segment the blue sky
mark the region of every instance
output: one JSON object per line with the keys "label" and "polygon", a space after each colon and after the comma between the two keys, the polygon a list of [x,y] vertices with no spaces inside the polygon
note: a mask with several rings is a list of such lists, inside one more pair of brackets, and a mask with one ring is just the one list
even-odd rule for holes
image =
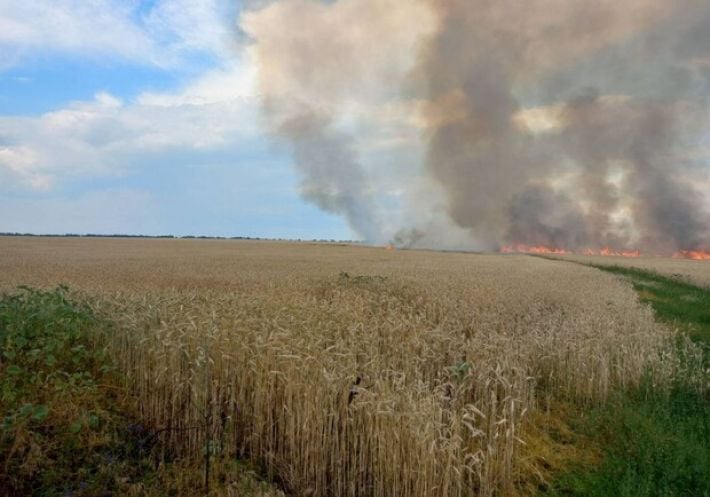
{"label": "blue sky", "polygon": [[355,236],[339,217],[322,212],[299,197],[299,179],[288,154],[267,137],[260,125],[259,98],[253,88],[254,70],[245,60],[243,40],[238,29],[239,5],[232,1],[146,0],[34,0],[27,6],[13,0],[0,0],[0,232],[64,233],[71,232],[320,238],[350,238]]}

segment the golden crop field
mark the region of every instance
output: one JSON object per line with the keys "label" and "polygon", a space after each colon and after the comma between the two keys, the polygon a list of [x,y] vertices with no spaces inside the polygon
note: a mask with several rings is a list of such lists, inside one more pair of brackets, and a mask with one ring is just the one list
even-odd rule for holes
{"label": "golden crop field", "polygon": [[710,261],[694,260],[680,258],[660,257],[617,257],[574,255],[566,255],[562,256],[554,256],[562,259],[597,265],[611,265],[632,268],[636,268],[657,273],[661,275],[689,282],[702,287],[710,288]]}
{"label": "golden crop field", "polygon": [[147,425],[164,428],[165,444],[182,457],[200,460],[207,441],[222,451],[254,462],[290,494],[308,496],[388,497],[473,496],[513,495],[544,480],[552,449],[541,432],[562,403],[588,407],[605,401],[612,392],[638,385],[646,375],[661,388],[682,368],[672,330],[655,322],[652,312],[623,280],[586,266],[519,255],[478,255],[285,242],[0,237],[0,287],[6,291],[19,284],[48,287],[63,283],[91,299],[93,307],[116,323],[106,345],[118,362]]}

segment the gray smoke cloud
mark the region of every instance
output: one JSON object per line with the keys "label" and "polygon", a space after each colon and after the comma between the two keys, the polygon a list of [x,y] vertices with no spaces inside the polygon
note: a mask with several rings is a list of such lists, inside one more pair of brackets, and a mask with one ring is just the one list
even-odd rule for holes
{"label": "gray smoke cloud", "polygon": [[[467,227],[483,246],[491,249],[506,243],[553,246],[574,249],[606,246],[664,251],[706,246],[710,240],[710,225],[701,194],[693,185],[681,152],[691,123],[703,130],[698,108],[704,105],[708,74],[694,80],[692,58],[710,55],[710,36],[706,28],[710,9],[705,2],[594,2],[545,0],[525,5],[511,0],[434,0],[440,26],[423,51],[417,73],[424,82],[428,116],[429,147],[425,165],[447,192],[449,214],[459,226]],[[547,100],[535,102],[541,115],[553,121],[544,133],[526,126],[524,95],[547,95]],[[639,87],[629,81],[636,75]]]}
{"label": "gray smoke cloud", "polygon": [[287,119],[279,126],[279,135],[286,139],[292,146],[296,164],[302,174],[301,195],[325,211],[345,216],[352,229],[367,240],[377,240],[381,238],[375,213],[371,207],[372,203],[369,198],[368,187],[363,169],[359,161],[350,136],[334,128],[330,118],[310,112],[303,112]]}
{"label": "gray smoke cloud", "polygon": [[301,196],[326,211],[342,215],[357,235],[370,242],[383,242],[387,240],[374,196],[377,185],[361,158],[363,127],[358,127],[358,117],[379,113],[399,92],[404,73],[412,66],[400,54],[409,52],[413,62],[415,41],[420,35],[416,29],[401,30],[406,25],[426,25],[423,7],[398,0],[368,0],[325,2],[314,0],[278,0],[255,3],[240,19],[240,29],[253,40],[252,54],[258,68],[258,87],[263,99],[265,123],[269,132],[292,148],[296,168],[301,175]]}
{"label": "gray smoke cloud", "polygon": [[[573,249],[608,247],[662,252],[710,247],[710,217],[707,212],[708,196],[700,186],[701,171],[707,171],[708,157],[696,153],[707,134],[708,98],[710,89],[710,6],[705,0],[637,0],[633,1],[539,0],[522,4],[517,0],[275,0],[244,15],[239,26],[252,39],[267,126],[275,136],[289,144],[302,179],[302,196],[326,211],[343,215],[353,230],[369,242],[393,241],[402,246],[453,246],[492,250],[507,244],[545,245]],[[419,165],[401,154],[408,167],[390,167],[387,189],[370,162],[372,135],[380,133],[384,142],[422,150]],[[408,128],[420,143],[404,143]]]}

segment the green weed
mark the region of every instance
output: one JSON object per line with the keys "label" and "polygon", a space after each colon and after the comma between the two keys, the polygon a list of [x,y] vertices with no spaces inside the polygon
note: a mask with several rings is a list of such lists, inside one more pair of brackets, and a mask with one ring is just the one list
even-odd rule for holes
{"label": "green weed", "polygon": [[671,278],[638,269],[615,266],[594,266],[602,270],[627,277],[639,294],[642,301],[650,304],[660,320],[679,327],[694,340],[701,343],[710,344],[710,290],[698,287],[676,278]]}
{"label": "green weed", "polygon": [[[563,475],[553,483],[548,495],[590,497],[662,497],[681,496],[710,497],[710,399],[687,386],[680,379],[670,393],[656,391],[650,385],[618,397],[609,404],[590,413],[577,423],[578,431],[596,441],[605,453],[603,464],[594,470],[579,468]],[[595,266],[600,269],[629,278],[641,299],[652,306],[658,319],[677,327],[697,342],[706,346],[710,343],[710,291],[696,287],[685,282],[636,269],[611,266]]]}
{"label": "green weed", "polygon": [[[88,306],[72,300],[66,287],[60,287],[49,292],[23,288],[12,294],[0,295],[0,413],[0,496],[73,497],[139,495],[146,497],[192,495],[200,494],[204,484],[202,467],[185,461],[173,460],[161,445],[159,437],[165,430],[143,426],[130,415],[130,396],[125,393],[111,359],[102,346],[102,335],[111,329],[110,323],[97,317]],[[271,495],[267,484],[259,481],[252,469],[227,456],[213,461],[212,495],[222,495],[229,489],[241,495]]]}
{"label": "green weed", "polygon": [[109,444],[112,438],[108,432],[114,421],[112,413],[107,409],[98,382],[109,378],[112,368],[108,357],[101,349],[94,346],[98,321],[89,308],[70,301],[65,286],[52,291],[40,291],[27,288],[0,298],[0,407],[3,417],[0,426],[0,463],[5,469],[0,475],[0,493],[11,495],[55,495],[86,485],[92,462],[100,448]]}

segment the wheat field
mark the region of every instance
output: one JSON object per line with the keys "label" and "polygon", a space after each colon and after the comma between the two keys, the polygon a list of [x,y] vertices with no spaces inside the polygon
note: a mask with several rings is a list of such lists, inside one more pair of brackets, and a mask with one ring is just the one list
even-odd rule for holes
{"label": "wheat field", "polygon": [[0,237],[0,289],[8,290],[19,284],[50,287],[63,282],[91,301],[95,309],[116,324],[106,333],[105,344],[117,361],[142,418],[150,426],[161,429],[165,444],[177,457],[200,460],[206,446],[219,453],[251,461],[290,495],[367,497],[491,496],[516,494],[529,480],[544,479],[544,461],[531,443],[542,413],[554,416],[558,402],[584,407],[603,403],[613,392],[634,387],[648,377],[661,388],[686,366],[679,359],[673,331],[655,322],[653,314],[622,279],[589,267],[528,256],[399,251],[359,246],[224,240],[163,240]]}
{"label": "wheat field", "polygon": [[687,282],[705,288],[710,288],[710,263],[706,261],[694,260],[679,258],[643,256],[639,257],[620,257],[571,255],[553,256],[565,260],[603,266],[618,266],[628,268],[635,268],[656,273],[660,275]]}

